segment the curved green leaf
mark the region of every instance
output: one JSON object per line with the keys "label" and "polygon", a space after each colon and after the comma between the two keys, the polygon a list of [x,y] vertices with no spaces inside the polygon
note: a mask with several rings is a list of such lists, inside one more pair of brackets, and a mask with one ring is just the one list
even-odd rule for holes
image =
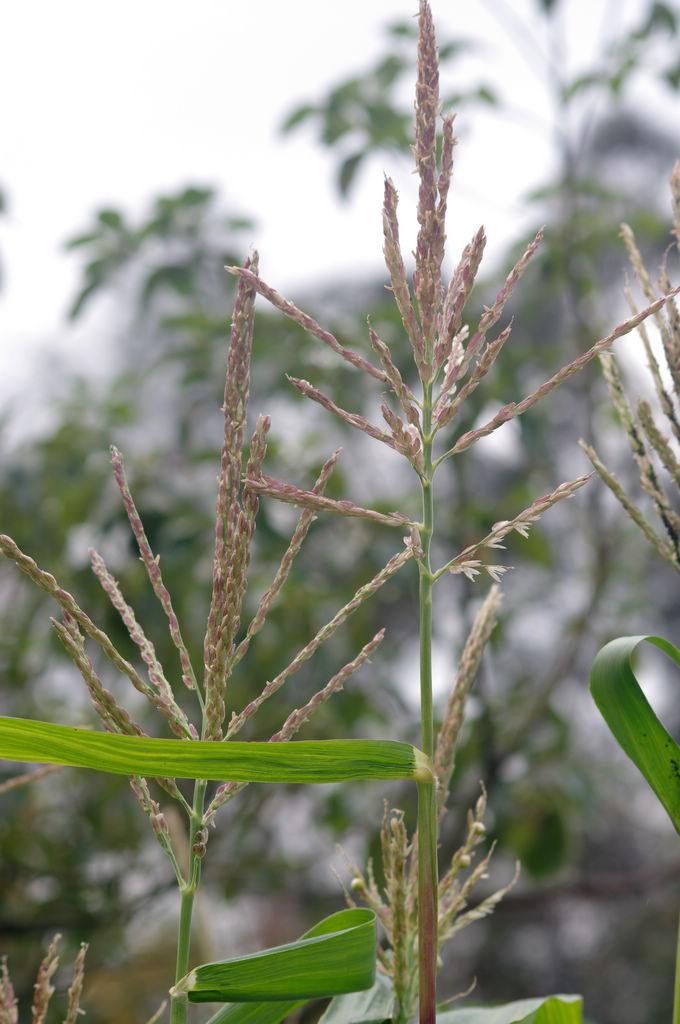
{"label": "curved green leaf", "polygon": [[279,1024],[297,1009],[305,1004],[306,1000],[293,1001],[248,1003],[231,1003],[224,1006],[205,1023],[207,1024]]}
{"label": "curved green leaf", "polygon": [[668,641],[655,636],[632,636],[615,639],[603,647],[594,661],[590,676],[590,687],[593,698],[611,731],[624,751],[640,770],[666,810],[677,832],[680,833],[680,747],[661,724],[642,691],[631,666],[634,651],[641,642],[646,641],[659,648],[680,666],[680,651]]}
{"label": "curved green leaf", "polygon": [[430,762],[417,748],[395,741],[351,740],[297,741],[288,743],[246,742],[221,742],[162,739],[104,733],[34,721],[1,717],[0,722],[0,759],[84,767],[116,774],[219,780],[304,783],[322,783],[359,779],[398,779],[433,780]]}
{"label": "curved green leaf", "polygon": [[555,995],[521,1000],[495,1007],[475,1007],[453,1010],[437,1014],[437,1024],[582,1024],[582,998],[577,995]]}
{"label": "curved green leaf", "polygon": [[390,980],[384,974],[378,974],[374,984],[370,990],[341,995],[333,999],[321,1018],[318,1024],[385,1024],[391,1022],[395,998],[394,988]]}
{"label": "curved green leaf", "polygon": [[360,907],[338,912],[323,920],[296,942],[272,948],[247,956],[197,967],[177,983],[171,991],[173,999],[185,995],[191,1002],[239,1001],[244,1002],[295,1000],[329,996],[371,988],[375,980],[376,962],[376,918],[372,911]]}

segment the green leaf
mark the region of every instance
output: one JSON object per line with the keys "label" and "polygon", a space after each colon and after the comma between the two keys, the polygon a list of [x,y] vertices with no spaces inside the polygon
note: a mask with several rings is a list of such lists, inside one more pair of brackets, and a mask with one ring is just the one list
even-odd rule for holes
{"label": "green leaf", "polygon": [[100,287],[102,281],[96,280],[86,285],[80,292],[69,309],[68,314],[68,318],[72,320],[76,319],[80,314],[83,308],[92,296]]}
{"label": "green leaf", "polygon": [[677,16],[668,4],[661,2],[655,2],[651,6],[647,17],[639,29],[632,33],[631,38],[635,40],[643,40],[649,38],[653,33],[659,29],[664,29],[671,35],[675,35],[677,30]]}
{"label": "green leaf", "polygon": [[208,1020],[205,1024],[279,1024],[308,1000],[294,1001],[246,1003],[235,1003],[227,1004]]}
{"label": "green leaf", "polygon": [[563,94],[564,101],[570,99],[581,91],[595,87],[600,86],[605,79],[603,71],[593,71],[584,73],[578,76],[568,85],[564,87]]}
{"label": "green leaf", "polygon": [[161,288],[165,287],[181,295],[191,295],[193,283],[190,266],[182,264],[169,264],[158,267],[148,275],[140,296],[140,303],[143,309],[147,307],[155,293]]}
{"label": "green leaf", "polygon": [[64,244],[65,248],[68,250],[81,246],[88,245],[95,241],[98,241],[101,237],[100,233],[88,232],[68,239]]}
{"label": "green leaf", "polygon": [[245,216],[234,216],[227,219],[226,224],[231,231],[239,231],[252,230],[255,226],[255,222],[252,218]]}
{"label": "green leaf", "polygon": [[176,199],[177,205],[186,207],[195,206],[202,206],[210,203],[215,198],[215,189],[211,187],[203,187],[189,186],[179,193]]}
{"label": "green leaf", "polygon": [[417,29],[413,24],[399,21],[388,26],[386,30],[388,34],[396,37],[411,38],[417,38]]}
{"label": "green leaf", "polygon": [[437,1014],[437,1024],[582,1024],[582,1001],[579,995],[557,995],[526,999],[494,1007],[473,1007],[449,1011]]}
{"label": "green leaf", "polygon": [[377,975],[374,985],[370,990],[343,995],[334,998],[319,1021],[319,1024],[382,1024],[391,1020],[394,1002],[394,992],[391,982],[383,975]]}
{"label": "green leaf", "polygon": [[281,130],[284,134],[289,132],[305,121],[315,116],[319,113],[319,108],[310,104],[304,104],[294,109],[281,125]]}
{"label": "green leaf", "polygon": [[199,966],[178,982],[170,992],[174,998],[186,995],[191,1002],[239,1001],[244,1002],[295,1000],[323,997],[371,988],[375,979],[376,959],[376,918],[372,911],[360,907],[338,912],[323,920],[296,942],[272,948],[247,956]]}
{"label": "green leaf", "polygon": [[623,750],[639,769],[665,808],[677,832],[680,833],[680,748],[660,722],[643,693],[632,669],[631,661],[637,646],[644,641],[651,643],[668,655],[676,664],[680,666],[680,651],[668,641],[655,636],[619,637],[603,647],[595,658],[590,675],[590,687],[593,698],[611,731]]}
{"label": "green leaf", "polygon": [[366,155],[366,151],[362,150],[343,159],[338,172],[338,189],[342,197],[347,197],[360,165]]}
{"label": "green leaf", "polygon": [[431,782],[432,772],[428,759],[415,747],[394,741],[352,740],[298,741],[288,743],[246,742],[221,742],[159,739],[103,733],[47,723],[2,717],[0,721],[0,759],[67,765],[126,775],[243,781],[306,783],[323,783],[356,779],[413,779]]}
{"label": "green leaf", "polygon": [[395,81],[407,68],[407,62],[401,57],[395,54],[388,54],[374,69],[373,74],[379,83],[382,89],[388,89]]}
{"label": "green leaf", "polygon": [[103,209],[98,212],[97,218],[101,224],[115,231],[122,231],[124,228],[124,224],[122,216],[119,211],[112,209]]}
{"label": "green leaf", "polygon": [[676,91],[680,88],[680,60],[666,69],[662,76],[669,86]]}
{"label": "green leaf", "polygon": [[499,100],[495,91],[490,87],[486,85],[480,85],[476,91],[476,96],[478,100],[485,103],[490,106],[499,106]]}

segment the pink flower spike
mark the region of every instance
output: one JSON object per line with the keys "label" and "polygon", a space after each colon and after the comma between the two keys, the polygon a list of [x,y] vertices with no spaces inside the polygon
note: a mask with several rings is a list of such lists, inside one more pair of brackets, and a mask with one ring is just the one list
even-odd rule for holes
{"label": "pink flower spike", "polygon": [[423,338],[413,304],[408,283],[400,245],[397,212],[398,195],[395,187],[390,178],[386,176],[384,188],[383,221],[384,246],[383,250],[386,264],[391,280],[391,287],[403,324],[408,336],[413,350],[414,358],[421,380],[429,379],[430,370],[426,363]]}
{"label": "pink flower spike", "polygon": [[329,622],[318,630],[316,635],[274,679],[268,681],[261,693],[253,700],[237,715],[232,715],[227,734],[228,739],[241,729],[246,722],[254,715],[262,704],[283,685],[285,681],[305,663],[315,652],[348,618],[409,560],[414,556],[414,550],[409,544],[404,550],[394,555],[384,567],[366,584],[359,588],[347,604],[343,606]]}
{"label": "pink flower spike", "polygon": [[403,380],[399,371],[392,359],[389,347],[378,336],[369,323],[369,336],[373,349],[379,357],[386,373],[389,378],[391,387],[399,402],[409,422],[415,426],[420,425],[420,416],[415,397]]}
{"label": "pink flower spike", "polygon": [[[465,248],[449,284],[444,302],[440,333],[434,347],[434,364],[435,372],[450,359],[453,342],[461,328],[463,311],[473,287],[486,244],[486,236],[482,225],[471,242]],[[462,354],[459,363],[451,377],[450,385],[459,378],[457,371],[463,365]],[[442,390],[447,390],[446,380]]]}
{"label": "pink flower spike", "polygon": [[133,610],[124,599],[116,582],[109,572],[102,557],[93,549],[89,551],[93,571],[114,607],[119,614],[132,640],[136,644],[147,667],[151,686],[144,685],[141,691],[166,720],[175,734],[183,738],[196,738],[195,732],[184,713],[176,702],[162,667],[158,661],[153,643],[147,638],[137,620]]}
{"label": "pink flower spike", "polygon": [[[252,259],[247,260],[238,284],[233,316],[224,393],[224,433],[216,510],[215,541],[213,564],[213,587],[204,644],[204,683],[207,726],[203,733],[206,739],[218,740],[222,738],[222,724],[225,713],[224,699],[230,659],[233,653],[234,640],[239,624],[254,517],[253,508],[245,509],[241,502],[241,461],[248,404],[256,290],[250,278],[257,280],[258,256],[254,253]],[[267,424],[261,420],[256,431],[258,450],[263,447]],[[257,455],[254,460],[259,464],[261,458]]]}
{"label": "pink flower spike", "polygon": [[325,703],[335,693],[342,689],[345,682],[363,663],[367,662],[384,637],[385,632],[383,628],[364,646],[356,657],[331,678],[324,688],[314,695],[304,707],[294,710],[287,718],[280,731],[271,737],[270,742],[280,742],[290,740],[309,719],[319,707]]}
{"label": "pink flower spike", "polygon": [[398,512],[384,513],[358,506],[347,500],[336,500],[284,483],[266,475],[260,475],[258,478],[248,478],[248,485],[258,492],[288,503],[320,511],[326,511],[344,516],[364,518],[387,525],[402,528],[412,524],[406,515]]}
{"label": "pink flower spike", "polygon": [[672,291],[656,300],[644,309],[619,325],[608,335],[594,344],[591,348],[570,363],[564,366],[534,392],[518,403],[510,403],[503,407],[484,425],[460,436],[451,449],[438,459],[438,463],[449,457],[470,447],[481,437],[489,435],[504,423],[520,415],[541,400],[553,390],[599,355],[610,347],[615,340],[629,333],[648,317],[658,311],[663,305],[680,292],[680,286],[676,286]]}
{"label": "pink flower spike", "polygon": [[[263,626],[268,612],[278,596],[287,578],[294,559],[300,549],[315,515],[311,509],[305,508],[301,514],[287,550],[284,555],[271,585],[262,597],[257,610],[248,626],[246,635],[237,647],[231,662],[232,668],[240,661],[246,652],[252,638]],[[341,450],[337,449],[324,464],[312,491],[317,494],[323,493]]]}
{"label": "pink flower spike", "polygon": [[[431,11],[428,3],[421,1],[419,15],[418,52],[418,67],[415,108],[416,112],[415,125],[416,140],[414,151],[417,172],[420,180],[417,216],[420,227],[418,234],[415,253],[416,264],[413,281],[426,354],[434,339],[437,313],[441,306],[443,291],[441,268],[444,256],[446,195],[451,172],[450,163],[453,144],[452,121],[448,118],[443,154],[448,166],[443,167],[441,175],[437,181],[437,160],[436,123],[439,112],[439,78],[438,55]],[[438,185],[441,190],[440,202],[438,202]]]}
{"label": "pink flower spike", "polygon": [[318,338],[326,344],[345,360],[356,367],[363,370],[381,382],[388,383],[385,374],[360,355],[352,350],[342,347],[335,337],[329,332],[324,329],[310,316],[299,309],[290,301],[262,281],[256,273],[246,268],[234,267],[225,267],[227,271],[238,276],[242,280],[248,283],[257,293],[261,295],[272,305],[298,324],[308,333]]}
{"label": "pink flower spike", "polygon": [[508,275],[492,306],[486,308],[479,322],[478,328],[466,347],[465,358],[458,372],[457,380],[467,373],[471,362],[482,349],[487,333],[498,321],[506,304],[519,280],[534,256],[543,237],[544,229],[541,228]]}
{"label": "pink flower spike", "polygon": [[170,595],[163,582],[158,556],[154,556],[146,536],[141,519],[135,505],[126,479],[122,455],[115,446],[111,446],[111,461],[116,481],[122,496],[124,506],[139,549],[141,558],[154,591],[168,619],[171,637],[178,653],[182,670],[182,679],[188,689],[196,689],[196,681],[186,645],[183,639],[177,617],[173,607]]}
{"label": "pink flower spike", "polygon": [[321,405],[344,421],[345,423],[394,448],[394,442],[390,436],[373,425],[363,417],[349,412],[336,405],[332,400],[322,392],[311,385],[308,381],[286,375],[289,381],[302,394]]}

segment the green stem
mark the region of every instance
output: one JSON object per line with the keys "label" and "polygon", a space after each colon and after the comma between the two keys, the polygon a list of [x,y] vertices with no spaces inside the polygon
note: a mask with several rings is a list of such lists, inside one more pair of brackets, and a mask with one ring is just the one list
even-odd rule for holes
{"label": "green stem", "polygon": [[[196,840],[196,834],[200,827],[203,814],[205,794],[207,784],[206,780],[197,780],[194,787],[194,800],[190,821],[189,844],[189,870],[187,878],[180,887],[180,910],[178,930],[175,984],[188,973],[190,951],[193,905],[200,878],[201,858],[193,850]],[[170,1024],[186,1024],[188,1015],[188,1002],[186,996],[172,997],[170,1016]]]}
{"label": "green stem", "polygon": [[437,814],[435,788],[432,783],[418,783],[418,876],[419,984],[420,1024],[435,1024],[436,1018],[437,915],[437,860],[436,856]]}
{"label": "green stem", "polygon": [[673,1009],[672,1024],[680,1024],[680,923],[679,921],[678,937],[676,951],[676,959],[674,985],[674,992]]}
{"label": "green stem", "polygon": [[[436,1024],[437,907],[437,818],[435,788],[432,783],[418,783],[418,916],[420,1024]],[[434,513],[432,445],[432,384],[427,382],[424,387],[422,425],[423,461],[422,484],[423,506],[423,522],[419,532],[422,555],[419,561],[420,665],[421,727],[421,748],[431,760],[434,755],[434,722],[432,688],[432,600],[433,578],[430,561],[430,548],[433,531]]]}

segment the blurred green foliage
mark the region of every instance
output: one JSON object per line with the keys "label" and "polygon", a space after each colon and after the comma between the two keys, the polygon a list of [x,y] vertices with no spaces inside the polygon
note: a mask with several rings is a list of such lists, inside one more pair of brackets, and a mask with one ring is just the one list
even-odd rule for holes
{"label": "blurred green foliage", "polygon": [[[291,112],[282,125],[282,132],[288,133],[309,122],[316,124],[318,142],[342,154],[339,160],[336,183],[340,195],[347,198],[354,184],[359,170],[366,157],[380,151],[391,153],[408,153],[412,142],[413,111],[410,86],[413,78],[415,43],[417,39],[417,22],[396,22],[386,28],[387,54],[365,73],[349,79],[334,87],[320,103],[300,105]],[[483,80],[472,88],[463,87],[442,97],[442,108],[458,110],[480,104],[494,106],[498,101],[495,90]],[[444,41],[439,39],[439,54],[441,63],[451,62],[476,45],[474,40],[456,39]],[[405,81],[410,88],[404,90]]]}

